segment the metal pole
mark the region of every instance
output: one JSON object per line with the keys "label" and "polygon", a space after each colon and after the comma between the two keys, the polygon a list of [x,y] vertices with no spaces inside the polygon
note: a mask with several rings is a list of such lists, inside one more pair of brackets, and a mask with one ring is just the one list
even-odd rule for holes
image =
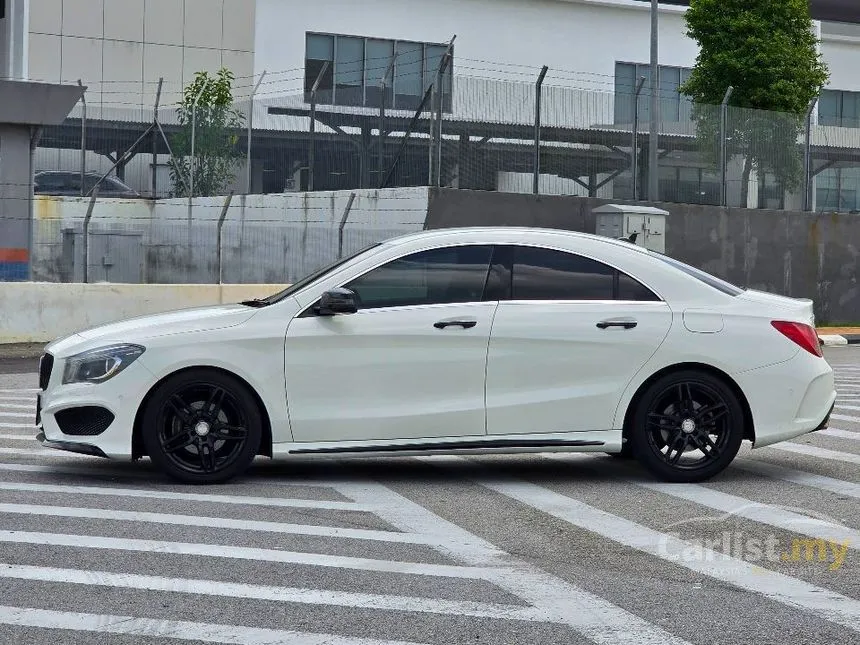
{"label": "metal pole", "polygon": [[632,197],[634,201],[638,201],[639,197],[638,186],[639,127],[639,100],[646,78],[642,75],[638,81],[633,98],[633,116],[631,157],[632,187],[633,185]]}
{"label": "metal pole", "polygon": [[[81,147],[80,176],[80,194],[83,198],[85,194],[86,157],[86,139],[87,117],[87,104],[84,90],[81,97],[82,103]],[[83,91],[82,79],[78,79],[78,84]]]}
{"label": "metal pole", "polygon": [[432,186],[441,186],[441,181],[442,123],[443,101],[444,90],[443,85],[444,74],[449,64],[456,35],[454,35],[440,61],[433,86],[435,99],[433,108],[431,112],[431,122],[430,177]]}
{"label": "metal pole", "polygon": [[92,216],[98,193],[98,185],[93,190],[84,220],[83,229],[83,282],[88,284],[89,274],[88,268],[89,260],[89,231],[90,221]]}
{"label": "metal pole", "polygon": [[387,80],[388,76],[392,73],[397,55],[398,54],[394,53],[382,78],[379,83],[380,93],[380,111],[378,155],[378,179],[381,180],[384,169],[384,148],[386,135],[385,132],[385,119]]}
{"label": "metal pole", "polygon": [[[151,188],[151,195],[152,199],[157,199],[157,183],[158,161],[158,153],[157,149],[158,141],[158,133],[153,131],[152,142],[152,165]],[[160,105],[160,100],[163,83],[163,77],[159,77],[157,91],[154,106],[154,113],[153,122],[158,124],[158,112]]]}
{"label": "metal pole", "polygon": [[231,204],[234,192],[231,190],[225,200],[217,225],[217,261],[218,283],[219,285],[223,284],[222,273],[222,231],[224,222]]}
{"label": "metal pole", "polygon": [[308,192],[314,191],[315,142],[316,104],[316,95],[321,81],[329,66],[329,62],[326,61],[317,77],[311,90],[310,119],[310,135],[309,150],[308,173]]}
{"label": "metal pole", "polygon": [[807,111],[805,125],[804,173],[804,196],[803,205],[804,211],[808,211],[812,210],[812,189],[811,136],[812,118],[818,99],[814,98],[810,103]]}
{"label": "metal pole", "polygon": [[540,158],[541,124],[542,94],[542,86],[546,75],[548,71],[548,66],[544,65],[542,68],[536,83],[535,107],[534,156],[533,179],[533,192],[535,195],[539,194]]}
{"label": "metal pole", "polygon": [[267,72],[264,70],[252,91],[250,98],[248,121],[247,140],[247,151],[246,162],[247,166],[246,173],[246,190],[247,194],[252,194],[252,163],[251,159],[252,147],[254,103],[255,96]]}
{"label": "metal pole", "polygon": [[658,0],[651,0],[651,87],[649,149],[649,183],[648,200],[653,201],[659,201],[659,158],[658,154],[659,104],[658,96],[659,76],[659,66],[658,62],[659,50],[659,5]]}
{"label": "metal pole", "polygon": [[727,90],[721,105],[720,124],[720,206],[727,206],[727,167],[728,161],[727,138],[727,132],[728,126],[727,122],[728,110],[728,104],[733,92],[733,86],[729,86]]}
{"label": "metal pole", "polygon": [[405,132],[394,160],[386,176],[380,183],[380,188],[385,188],[391,180],[402,155],[407,145],[409,138],[414,130],[427,103],[432,93],[432,85],[426,90],[422,99]]}
{"label": "metal pole", "polygon": [[353,192],[350,196],[342,216],[338,232],[338,259],[342,259],[343,255],[344,229],[357,194]]}

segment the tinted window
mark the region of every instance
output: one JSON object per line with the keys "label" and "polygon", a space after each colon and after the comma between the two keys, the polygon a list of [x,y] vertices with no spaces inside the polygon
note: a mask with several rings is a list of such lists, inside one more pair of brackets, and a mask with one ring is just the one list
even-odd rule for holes
{"label": "tinted window", "polygon": [[512,300],[601,300],[656,301],[660,300],[652,291],[630,276],[600,262],[571,253],[546,249],[523,247],[513,247],[513,269]]}
{"label": "tinted window", "polygon": [[395,260],[360,277],[345,286],[357,293],[359,309],[435,304],[475,302],[481,301],[489,269],[492,252],[492,246],[462,246],[424,251]]}
{"label": "tinted window", "polygon": [[730,296],[737,296],[743,293],[744,290],[719,278],[669,257],[658,253],[652,253],[652,256],[657,258],[712,287]]}
{"label": "tinted window", "polygon": [[660,300],[652,291],[630,276],[618,271],[618,284],[617,299],[627,301],[658,301]]}
{"label": "tinted window", "polygon": [[609,300],[613,299],[614,270],[599,262],[570,253],[538,248],[516,247],[514,251],[512,296],[513,300]]}

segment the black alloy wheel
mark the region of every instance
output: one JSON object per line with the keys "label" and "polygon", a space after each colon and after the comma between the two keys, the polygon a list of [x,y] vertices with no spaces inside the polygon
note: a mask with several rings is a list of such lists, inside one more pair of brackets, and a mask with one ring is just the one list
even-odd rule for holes
{"label": "black alloy wheel", "polygon": [[151,397],[143,418],[143,442],[152,461],[169,476],[184,483],[212,484],[224,482],[246,471],[259,450],[262,433],[262,419],[256,400],[245,385],[235,378],[223,373],[207,370],[193,370],[178,374],[164,382]]}
{"label": "black alloy wheel", "polygon": [[633,453],[645,467],[662,479],[673,482],[694,482],[707,480],[721,472],[731,463],[737,454],[745,434],[743,409],[734,392],[720,379],[705,372],[685,371],[667,375],[652,384],[640,399],[630,437]]}

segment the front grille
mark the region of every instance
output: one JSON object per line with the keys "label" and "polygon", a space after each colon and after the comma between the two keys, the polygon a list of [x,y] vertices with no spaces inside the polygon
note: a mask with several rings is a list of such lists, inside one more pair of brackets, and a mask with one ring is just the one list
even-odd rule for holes
{"label": "front grille", "polygon": [[62,432],[67,435],[80,436],[94,436],[102,434],[110,425],[116,416],[108,410],[97,406],[87,406],[66,409],[56,413],[55,418]]}
{"label": "front grille", "polygon": [[39,373],[39,386],[42,391],[46,390],[49,382],[54,363],[54,357],[49,353],[45,353],[40,360]]}

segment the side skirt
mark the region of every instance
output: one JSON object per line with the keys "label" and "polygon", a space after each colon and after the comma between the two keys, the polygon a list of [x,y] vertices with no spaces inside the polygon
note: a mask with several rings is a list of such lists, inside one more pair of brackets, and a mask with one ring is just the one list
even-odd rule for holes
{"label": "side skirt", "polygon": [[622,430],[608,430],[605,431],[495,436],[476,436],[333,442],[297,442],[273,444],[273,457],[283,457],[293,455],[394,455],[403,456],[442,453],[463,453],[468,454],[560,451],[605,452],[621,452]]}

